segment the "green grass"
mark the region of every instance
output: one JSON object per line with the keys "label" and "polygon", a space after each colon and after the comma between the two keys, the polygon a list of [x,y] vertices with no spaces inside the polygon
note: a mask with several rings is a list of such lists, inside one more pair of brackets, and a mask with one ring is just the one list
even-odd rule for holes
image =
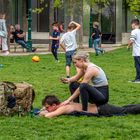
{"label": "green grass", "polygon": [[[84,117],[62,116],[56,118],[50,119],[43,118],[37,117],[31,118],[30,116],[22,117],[15,116],[13,117],[0,117],[0,140],[65,140],[129,140],[140,140],[140,115],[127,115],[129,116],[101,118],[91,117]],[[69,85],[61,84],[59,80],[61,76],[65,76],[65,63],[64,54],[59,54],[60,63],[55,63],[52,55],[39,55],[41,60],[39,63],[34,63],[31,61],[32,55],[28,56],[4,57],[0,57],[0,64],[4,64],[4,68],[0,68],[0,81],[7,81],[18,82],[25,81],[33,85],[36,92],[36,98],[34,103],[34,107],[41,107],[41,101],[44,96],[48,94],[54,94],[58,96],[62,101],[68,98],[69,95],[68,86]],[[110,103],[118,105],[122,105],[134,103],[140,103],[140,85],[136,84],[128,83],[128,80],[134,79],[135,75],[134,63],[130,52],[123,48],[106,54],[102,56],[96,57],[91,52],[90,60],[96,64],[102,67],[106,73],[109,79],[110,91]],[[73,67],[72,73],[74,74],[74,69]]]}

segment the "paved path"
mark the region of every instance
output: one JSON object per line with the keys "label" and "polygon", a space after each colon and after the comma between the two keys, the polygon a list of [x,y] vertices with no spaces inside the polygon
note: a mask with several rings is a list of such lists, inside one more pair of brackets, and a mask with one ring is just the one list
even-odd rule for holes
{"label": "paved path", "polygon": [[[52,52],[48,51],[48,46],[46,45],[42,46],[44,45],[33,45],[36,46],[38,48],[36,52],[32,53],[26,52],[27,51],[23,52],[24,51],[20,48],[21,49],[16,52],[12,52],[7,56],[21,56],[26,55],[41,54],[49,54]],[[117,49],[121,47],[121,44],[102,44],[102,48],[107,52]],[[93,48],[88,48],[87,44],[86,46],[85,44],[82,50],[81,48],[80,50],[88,52],[95,52]],[[64,53],[62,49],[59,49],[59,53]],[[2,53],[0,53],[0,56],[6,56]]]}

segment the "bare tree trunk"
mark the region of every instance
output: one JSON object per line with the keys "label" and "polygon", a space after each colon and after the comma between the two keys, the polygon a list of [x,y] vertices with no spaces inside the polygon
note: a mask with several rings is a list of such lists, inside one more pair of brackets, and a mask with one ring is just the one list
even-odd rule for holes
{"label": "bare tree trunk", "polygon": [[79,48],[83,48],[83,0],[80,0],[79,5],[79,10],[81,14],[79,14],[79,22],[81,26],[81,28],[79,32]]}
{"label": "bare tree trunk", "polygon": [[[100,5],[98,5],[98,10],[99,8],[98,13],[98,22],[101,23],[102,10],[102,6]],[[100,26],[100,30],[101,28],[101,24],[99,24]]]}
{"label": "bare tree trunk", "polygon": [[77,43],[79,46],[79,48],[83,48],[82,44],[83,46],[83,0],[75,0],[77,1],[73,0],[67,0],[65,1],[64,2],[64,6],[65,10],[64,8],[65,14],[65,27],[67,28],[68,25],[70,21],[74,20],[75,21],[79,23],[79,25],[80,23],[82,27],[81,28],[79,32],[78,30],[77,38],[77,42],[79,43]]}
{"label": "bare tree trunk", "polygon": [[72,5],[75,5],[76,1],[72,0],[70,0],[70,4],[68,5],[70,5],[69,10],[70,8],[70,21],[73,21],[74,19],[74,6]]}
{"label": "bare tree trunk", "polygon": [[[52,24],[54,21],[54,7],[53,6],[54,0],[50,0],[49,3],[50,1],[49,6],[50,6],[49,11],[49,35],[53,34],[52,33]],[[49,50],[50,52],[51,43],[50,41],[49,44]]]}
{"label": "bare tree trunk", "polygon": [[74,20],[80,24],[81,25],[81,29],[78,31],[77,36],[77,43],[79,46],[79,48],[83,48],[83,0],[78,0],[74,2],[74,7],[72,8],[74,8],[73,12]]}
{"label": "bare tree trunk", "polygon": [[73,20],[73,1],[75,0],[68,0],[64,1],[64,15],[65,13],[64,21],[65,19],[64,23],[65,25],[64,24],[66,30],[67,28],[67,27],[69,23],[69,22]]}

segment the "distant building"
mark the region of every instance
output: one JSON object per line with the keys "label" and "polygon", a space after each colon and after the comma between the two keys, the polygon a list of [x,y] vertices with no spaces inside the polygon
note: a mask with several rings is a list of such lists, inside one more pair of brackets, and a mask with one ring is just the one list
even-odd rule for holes
{"label": "distant building", "polygon": [[[127,0],[109,0],[111,1],[111,5],[107,7],[102,7],[100,10],[101,13],[99,17],[97,6],[93,7],[90,11],[90,7],[86,4],[84,2],[83,9],[83,20],[83,30],[84,36],[89,36],[90,28],[90,17],[92,21],[97,20],[101,23],[101,30],[103,34],[102,41],[104,43],[121,43],[122,41],[122,33],[125,32],[130,32],[131,28],[130,27],[130,22],[133,17],[134,19],[134,16],[128,11],[126,6],[125,5],[125,1]],[[28,0],[0,0],[0,12],[6,12],[7,14],[7,24],[15,24],[19,23],[24,30],[27,31],[28,25],[28,20],[27,22],[28,14]],[[38,33],[44,34],[49,32],[49,24],[51,24],[49,19],[50,9],[50,1],[46,0],[44,1],[47,3],[48,7],[44,9],[42,13],[38,14],[34,13],[32,15],[32,29],[33,33],[37,34]],[[64,17],[65,13],[63,8],[59,9],[58,8],[54,8],[54,12],[53,17],[55,21],[60,21],[58,22],[64,21]],[[38,7],[42,6],[41,5],[38,0],[31,0],[32,4],[32,8]],[[36,39],[40,39],[40,37],[36,35]],[[66,2],[63,0],[64,4]],[[88,37],[86,40],[88,41]]]}
{"label": "distant building", "polygon": [[[101,8],[98,6],[93,7],[91,10],[91,16],[93,21],[96,20],[98,20],[101,24],[101,30],[103,34],[102,39],[102,43],[122,43],[122,40],[126,43],[127,40],[126,41],[123,39],[127,39],[128,39],[129,35],[130,34],[123,34],[123,38],[122,37],[122,33],[127,33],[131,31],[131,27],[130,25],[131,21],[134,17],[134,15],[128,11],[126,4],[126,0],[110,0],[110,5],[108,6],[101,6]],[[100,15],[99,17],[99,13],[100,11]]]}

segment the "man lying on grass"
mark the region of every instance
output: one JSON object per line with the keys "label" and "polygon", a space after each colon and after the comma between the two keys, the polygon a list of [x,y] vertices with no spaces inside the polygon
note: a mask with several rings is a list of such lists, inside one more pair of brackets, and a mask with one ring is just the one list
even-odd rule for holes
{"label": "man lying on grass", "polygon": [[[82,107],[83,106],[79,103],[70,102],[70,103],[66,105],[62,105],[58,98],[56,96],[52,95],[47,95],[42,101],[43,108],[40,113],[39,115],[42,116],[49,118],[52,118],[57,116],[69,114],[73,112],[83,112]],[[88,106],[88,110],[86,112],[84,111],[85,114],[91,113],[99,116],[108,116],[117,115],[134,114],[140,114],[140,104],[136,104],[123,106],[122,107],[110,105],[110,104],[101,105],[97,107],[95,104],[89,104]]]}

